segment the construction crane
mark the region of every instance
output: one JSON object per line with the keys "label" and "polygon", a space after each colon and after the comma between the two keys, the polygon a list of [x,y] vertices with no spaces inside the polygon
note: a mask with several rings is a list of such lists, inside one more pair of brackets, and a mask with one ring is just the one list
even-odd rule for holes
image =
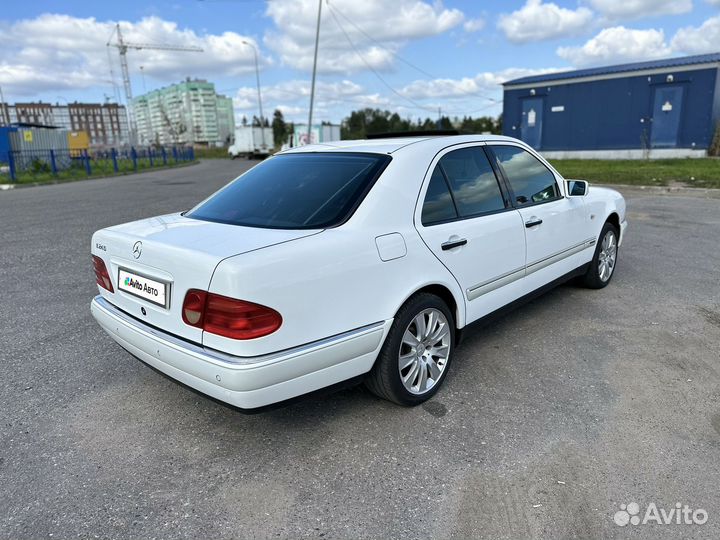
{"label": "construction crane", "polygon": [[[135,145],[136,130],[135,117],[132,102],[132,90],[126,53],[129,49],[140,50],[158,50],[192,52],[203,52],[203,48],[191,46],[183,46],[160,44],[140,43],[126,42],[123,38],[121,31],[120,24],[117,23],[106,44],[107,47],[114,47],[118,49],[120,60],[121,70],[126,101],[126,108],[128,119],[128,125],[130,133],[130,144]],[[114,36],[116,36],[116,41],[112,42]]]}

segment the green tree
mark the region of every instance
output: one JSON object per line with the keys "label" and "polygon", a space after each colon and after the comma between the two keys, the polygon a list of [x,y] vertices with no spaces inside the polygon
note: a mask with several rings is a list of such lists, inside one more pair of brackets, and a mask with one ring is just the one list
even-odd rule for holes
{"label": "green tree", "polygon": [[708,155],[713,156],[720,156],[720,120],[716,124],[714,136],[709,149],[708,150]]}
{"label": "green tree", "polygon": [[459,129],[463,133],[502,133],[502,118],[495,119],[488,116],[476,118],[466,116],[461,119],[456,117],[452,119],[447,116],[442,116],[439,120],[435,118],[418,118],[414,121],[410,119],[403,119],[399,114],[385,110],[367,108],[356,111],[352,111],[348,117],[343,120],[341,133],[344,139],[365,139],[367,135],[388,132],[398,132],[418,130],[426,131]]}
{"label": "green tree", "polygon": [[252,122],[252,126],[257,127],[266,127],[270,127],[269,120],[265,117],[263,117],[263,121],[262,124],[258,116],[253,116]]}
{"label": "green tree", "polygon": [[287,131],[288,127],[284,119],[282,111],[278,109],[276,109],[273,114],[272,126],[273,134],[273,140],[276,148],[279,148],[285,141],[287,137],[288,133]]}
{"label": "green tree", "polygon": [[439,122],[436,123],[437,127],[441,130],[450,130],[455,129],[449,117],[445,116],[441,116]]}
{"label": "green tree", "polygon": [[487,116],[476,118],[466,116],[460,121],[459,128],[462,133],[486,133],[499,134],[501,131],[501,125],[498,120]]}

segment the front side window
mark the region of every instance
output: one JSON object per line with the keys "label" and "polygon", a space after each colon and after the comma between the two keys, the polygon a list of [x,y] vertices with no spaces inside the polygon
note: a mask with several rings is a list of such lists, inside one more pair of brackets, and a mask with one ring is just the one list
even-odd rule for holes
{"label": "front side window", "polygon": [[522,205],[545,202],[559,198],[560,194],[553,173],[535,157],[521,147],[497,145],[491,147],[512,189],[517,204]]}
{"label": "front side window", "polygon": [[275,156],[256,166],[185,214],[189,218],[244,226],[283,229],[309,229],[335,226],[347,219],[358,205],[391,159],[388,155],[365,153],[309,152]]}
{"label": "front side window", "polygon": [[505,203],[494,172],[483,149],[478,146],[456,150],[448,153],[442,157],[439,163],[447,179],[455,201],[459,215],[463,217],[470,217],[481,214],[505,209]]}

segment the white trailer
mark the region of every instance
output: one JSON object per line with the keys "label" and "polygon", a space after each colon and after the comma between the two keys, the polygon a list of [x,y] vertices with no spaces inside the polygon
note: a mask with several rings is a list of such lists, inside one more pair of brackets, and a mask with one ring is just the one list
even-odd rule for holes
{"label": "white trailer", "polygon": [[228,152],[233,159],[239,157],[245,157],[250,159],[267,157],[274,149],[272,127],[240,126],[235,129],[235,137],[234,144],[228,148]]}

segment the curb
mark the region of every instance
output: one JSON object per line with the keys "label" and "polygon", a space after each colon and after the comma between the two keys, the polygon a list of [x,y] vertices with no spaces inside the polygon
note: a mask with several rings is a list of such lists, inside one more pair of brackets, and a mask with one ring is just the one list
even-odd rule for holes
{"label": "curb", "polygon": [[650,186],[636,185],[614,184],[591,184],[591,186],[606,187],[623,191],[645,192],[646,194],[670,196],[684,196],[706,198],[720,198],[720,188],[699,188],[679,186]]}
{"label": "curb", "polygon": [[[720,188],[698,188],[679,186],[653,186],[620,184],[600,183],[592,183],[591,181],[590,186],[606,187],[623,191],[627,191],[644,192],[648,194],[671,196],[684,196],[718,199],[720,199]],[[157,171],[161,171],[201,164],[201,160],[199,159],[194,162],[181,164],[171,167],[152,169],[137,172],[107,176],[66,180],[55,180],[46,182],[42,182],[15,184],[0,184],[0,191],[5,191],[20,188],[35,187],[80,182],[88,180],[96,180],[129,176]]]}
{"label": "curb", "polygon": [[71,184],[88,181],[132,176],[160,171],[164,171],[191,166],[199,164],[200,160],[187,163],[180,163],[171,167],[159,167],[136,172],[132,172],[107,176],[101,176],[62,180],[53,180],[45,182],[14,183],[10,184],[4,183],[0,185],[0,191],[8,191],[8,190],[47,186],[63,184]]}

